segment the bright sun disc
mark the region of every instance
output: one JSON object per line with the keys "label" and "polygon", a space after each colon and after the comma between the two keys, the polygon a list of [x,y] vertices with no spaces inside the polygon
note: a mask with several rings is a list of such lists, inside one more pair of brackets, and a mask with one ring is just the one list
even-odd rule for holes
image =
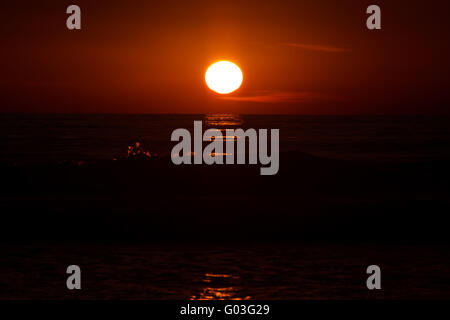
{"label": "bright sun disc", "polygon": [[243,76],[242,72],[239,67],[235,64],[231,62],[227,61],[220,61],[211,65],[206,72],[205,76],[205,80],[209,88],[214,91],[221,94],[227,94],[232,92],[238,89],[241,85],[243,80]]}

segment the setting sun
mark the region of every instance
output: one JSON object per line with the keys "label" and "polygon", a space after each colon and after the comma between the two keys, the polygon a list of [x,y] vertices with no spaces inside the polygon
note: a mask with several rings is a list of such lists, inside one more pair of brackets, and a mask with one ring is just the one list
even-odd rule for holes
{"label": "setting sun", "polygon": [[220,94],[227,94],[232,92],[236,90],[241,86],[243,79],[243,75],[241,69],[235,64],[231,62],[227,61],[220,61],[211,65],[206,72],[205,76],[205,80],[209,88],[214,91]]}

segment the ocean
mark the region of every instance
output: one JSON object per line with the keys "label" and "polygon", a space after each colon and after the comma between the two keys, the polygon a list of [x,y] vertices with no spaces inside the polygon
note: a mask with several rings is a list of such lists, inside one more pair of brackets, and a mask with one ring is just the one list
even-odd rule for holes
{"label": "ocean", "polygon": [[[65,244],[41,245],[0,246],[4,255],[8,255],[8,263],[1,266],[0,299],[88,299],[105,300],[110,299],[157,300],[295,300],[400,299],[404,300],[433,299],[450,299],[449,280],[449,256],[444,254],[448,247],[433,246],[375,245],[297,245],[289,244],[229,245],[193,244],[174,245],[124,244],[105,245],[80,243],[76,245]],[[65,289],[65,266],[75,262],[82,268],[82,290],[75,292]],[[375,263],[382,269],[382,290],[368,290],[366,286],[366,267]]]}
{"label": "ocean", "polygon": [[[166,299],[189,300],[244,299],[450,299],[450,264],[448,226],[449,199],[450,117],[412,116],[278,116],[219,114],[199,115],[51,115],[3,114],[0,118],[0,169],[4,182],[0,188],[0,209],[2,221],[0,237],[0,299]],[[168,157],[175,142],[170,141],[172,130],[179,128],[192,129],[194,120],[203,120],[204,128],[260,128],[280,130],[280,172],[273,176],[262,176],[251,166],[174,166]],[[68,291],[65,286],[67,265],[79,264],[83,276],[81,292]],[[366,268],[374,263],[382,269],[382,290],[371,291],[366,288]],[[148,161],[137,159],[111,160],[126,156],[129,146],[138,142],[156,158]]]}
{"label": "ocean", "polygon": [[430,116],[305,116],[283,115],[236,115],[224,114],[202,115],[162,115],[152,114],[130,115],[112,115],[2,114],[0,118],[0,146],[1,154],[0,161],[22,163],[92,160],[106,160],[126,154],[128,146],[138,141],[154,155],[168,156],[174,143],[170,141],[171,132],[177,128],[192,129],[194,120],[203,120],[205,125],[211,127],[230,127],[280,129],[280,151],[298,151],[321,157],[335,159],[380,162],[410,162],[450,158],[450,117]]}

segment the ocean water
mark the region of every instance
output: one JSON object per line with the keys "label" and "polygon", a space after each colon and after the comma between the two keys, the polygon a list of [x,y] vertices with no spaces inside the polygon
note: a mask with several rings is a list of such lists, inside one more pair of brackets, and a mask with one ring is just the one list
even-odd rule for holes
{"label": "ocean water", "polygon": [[129,145],[139,141],[145,149],[161,156],[168,156],[174,143],[170,141],[171,132],[177,128],[193,129],[193,120],[203,120],[204,127],[214,127],[221,128],[230,127],[280,129],[280,151],[298,151],[322,157],[352,160],[390,162],[417,161],[450,158],[450,117],[426,116],[314,116],[266,115],[237,115],[223,114],[201,115],[109,115],[2,114],[0,118],[0,161],[5,162],[30,163],[37,162],[102,159],[110,159],[125,154]]}
{"label": "ocean water", "polygon": [[[8,257],[8,263],[0,265],[0,299],[108,299],[246,300],[272,300],[367,299],[450,299],[449,255],[443,254],[449,247],[434,246],[366,245],[290,245],[286,244],[232,245],[187,244],[179,245],[150,245],[146,244],[130,245],[68,244],[0,246],[2,253]],[[75,261],[82,267],[83,277],[82,290],[78,292],[68,291],[65,287],[65,266]],[[366,286],[366,268],[375,262],[382,268],[382,290],[369,291]]]}
{"label": "ocean water", "polygon": [[[121,227],[149,231],[159,227],[157,218],[161,212],[146,204],[152,194],[143,198],[124,189],[124,199],[117,201],[116,197],[67,191],[45,193],[36,188],[22,190],[19,182],[18,193],[4,194],[1,202],[2,210],[11,214],[2,216],[5,229],[22,231],[35,229],[38,236],[44,230],[62,229],[49,243],[40,243],[35,237],[28,243],[0,243],[2,258],[0,265],[0,299],[61,299],[74,298],[99,299],[344,299],[450,299],[450,260],[448,244],[400,244],[378,243],[385,239],[387,231],[375,232],[372,244],[363,244],[357,236],[348,244],[339,244],[334,237],[323,239],[323,243],[276,243],[270,238],[252,243],[237,242],[236,231],[231,230],[228,236],[215,243],[205,231],[204,243],[181,241],[170,243],[146,241],[134,243],[121,241]],[[280,152],[300,152],[335,159],[388,162],[410,162],[448,159],[450,155],[450,117],[394,116],[267,116],[222,114],[200,115],[15,115],[7,114],[0,117],[0,162],[32,163],[80,160],[107,160],[126,154],[128,146],[138,141],[155,155],[168,156],[173,145],[169,137],[175,128],[193,128],[193,120],[202,120],[205,128],[253,128],[280,129]],[[357,209],[370,209],[381,201],[383,211],[378,226],[387,221],[388,226],[401,224],[408,232],[409,226],[421,226],[414,235],[420,243],[428,235],[444,229],[444,213],[448,211],[446,188],[443,183],[435,185],[424,183],[422,188],[416,188],[404,195],[402,190],[394,192],[380,188],[379,193],[359,193],[356,185],[352,195],[311,198],[311,194],[281,198],[279,214],[291,206],[294,210],[284,217],[298,217],[291,221],[306,230],[314,227],[314,221],[319,221],[324,230],[334,230],[336,221],[331,215],[320,215],[314,220],[314,206],[341,204],[354,203]],[[217,198],[200,195],[189,202],[196,215],[190,220],[173,221],[187,229],[199,218],[215,223],[211,216]],[[81,265],[83,272],[83,291],[77,295],[65,289],[65,266],[76,263]],[[230,220],[242,213],[254,214],[255,207],[271,204],[264,196],[243,194],[234,199],[239,205]],[[365,287],[367,265],[378,264],[383,269],[382,290],[373,293]],[[344,216],[342,222],[349,230],[373,224],[374,215],[354,216]],[[80,218],[81,234],[78,242],[65,244],[67,226],[78,213]],[[117,238],[100,237],[105,243],[85,242],[87,230],[101,224],[100,234],[111,235],[113,230]],[[32,219],[25,229],[22,224],[17,230],[9,221],[22,223],[28,217],[35,217],[38,211],[45,220]],[[391,214],[397,206],[402,209],[396,221]],[[427,215],[414,215],[414,211],[425,207]],[[266,218],[251,224],[250,229],[265,222]],[[36,175],[39,187],[40,172],[29,171]],[[428,200],[424,206],[414,198]],[[399,195],[395,203],[391,205],[393,197]],[[435,209],[444,204],[442,211]],[[324,197],[329,195],[324,187]],[[401,220],[407,214],[410,219]]]}

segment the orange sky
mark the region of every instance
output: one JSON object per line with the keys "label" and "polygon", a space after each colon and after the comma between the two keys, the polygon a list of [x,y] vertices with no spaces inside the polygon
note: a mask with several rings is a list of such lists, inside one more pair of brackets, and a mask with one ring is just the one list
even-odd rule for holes
{"label": "orange sky", "polygon": [[[128,1],[55,1],[19,2],[1,4],[2,48],[0,55],[0,110],[7,112],[189,113],[221,112],[258,113],[330,114],[418,113],[448,113],[449,63],[450,49],[448,34],[450,23],[444,1],[434,1],[427,6],[424,1],[263,1]],[[223,59],[237,63],[244,71],[244,83],[238,91],[225,97],[211,92],[204,83],[204,73],[210,64]],[[365,26],[367,5],[377,3],[382,8],[382,31],[368,31]],[[65,28],[66,6],[76,4],[82,8],[82,31],[70,31]]]}

